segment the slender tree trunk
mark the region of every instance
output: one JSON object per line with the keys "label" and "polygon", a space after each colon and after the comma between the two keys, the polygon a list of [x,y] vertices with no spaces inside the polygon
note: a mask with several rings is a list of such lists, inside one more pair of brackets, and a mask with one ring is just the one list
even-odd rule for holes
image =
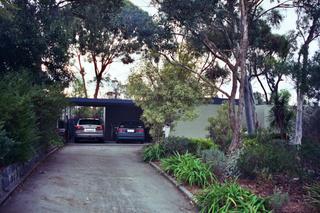
{"label": "slender tree trunk", "polygon": [[293,145],[301,145],[302,136],[302,132],[303,120],[302,122],[303,116],[303,106],[304,96],[302,93],[301,89],[297,88],[297,105],[296,114],[295,131],[295,136],[293,141],[292,142]]}
{"label": "slender tree trunk", "polygon": [[78,54],[78,61],[80,69],[80,72],[83,84],[83,88],[85,96],[85,98],[88,98],[87,88],[86,85],[85,76],[85,72],[81,62],[80,54]]}
{"label": "slender tree trunk", "polygon": [[237,149],[240,143],[241,129],[241,124],[237,116],[236,111],[235,105],[235,101],[234,99],[230,101],[229,100],[229,105],[228,109],[229,117],[230,122],[232,131],[232,139],[231,143],[229,147],[229,152],[231,152]]}
{"label": "slender tree trunk", "polygon": [[246,4],[247,4],[246,0],[241,0],[240,2],[241,20],[241,36],[242,34],[239,51],[239,55],[237,59],[240,65],[240,70],[239,68],[240,73],[239,102],[238,109],[237,113],[235,117],[235,122],[234,126],[235,128],[233,132],[233,138],[229,148],[229,152],[231,153],[233,152],[240,147],[241,147],[241,132],[242,116],[244,108],[244,88],[245,78],[247,74],[246,71],[246,62],[249,42],[248,33],[248,9]]}
{"label": "slender tree trunk", "polygon": [[97,76],[95,89],[94,96],[93,95],[94,99],[97,99],[98,97],[100,86],[101,82],[101,78],[98,78]]}
{"label": "slender tree trunk", "polygon": [[231,94],[229,98],[228,105],[228,110],[230,126],[232,131],[232,139],[231,143],[229,147],[229,151],[232,152],[232,150],[236,149],[236,145],[239,144],[240,138],[240,133],[239,122],[237,119],[236,111],[236,107],[235,96],[236,96],[238,80],[237,79],[237,70],[233,70],[232,75],[232,87]]}
{"label": "slender tree trunk", "polygon": [[246,121],[248,133],[250,135],[254,135],[256,132],[256,128],[257,122],[256,118],[255,105],[254,101],[252,88],[251,83],[249,80],[249,78],[246,74],[245,79],[244,93],[245,111]]}

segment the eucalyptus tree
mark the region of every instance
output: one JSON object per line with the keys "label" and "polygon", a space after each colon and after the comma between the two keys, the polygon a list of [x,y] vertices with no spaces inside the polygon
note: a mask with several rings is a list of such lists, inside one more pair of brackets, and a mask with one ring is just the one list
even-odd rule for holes
{"label": "eucalyptus tree", "polygon": [[92,1],[86,1],[82,3],[76,1],[71,3],[71,7],[77,20],[77,27],[75,31],[76,47],[80,52],[82,56],[87,57],[89,62],[92,62],[95,79],[95,87],[94,98],[98,97],[99,91],[105,74],[110,66],[115,60],[120,59],[125,64],[132,63],[133,61],[131,54],[140,52],[153,33],[154,26],[152,21],[148,14],[132,4],[128,1],[110,0],[96,0]]}
{"label": "eucalyptus tree", "polygon": [[298,16],[297,21],[297,38],[302,39],[302,43],[298,51],[297,60],[294,61],[293,76],[296,83],[297,101],[297,107],[295,129],[295,136],[292,142],[295,145],[300,145],[302,140],[303,110],[303,105],[305,97],[310,90],[310,85],[308,79],[311,74],[310,51],[309,49],[311,44],[317,40],[320,36],[320,1],[316,0],[297,0],[295,4]]}
{"label": "eucalyptus tree", "polygon": [[[249,84],[246,84],[247,78],[247,66],[248,52],[250,45],[250,38],[249,34],[252,20],[256,20],[272,12],[275,8],[285,6],[286,1],[279,2],[276,6],[266,10],[261,9],[261,4],[265,1],[261,0],[244,1],[244,0],[235,1],[237,0],[226,1],[210,0],[203,1],[197,0],[184,0],[180,1],[166,0],[153,0],[159,6],[160,16],[171,30],[174,35],[178,35],[178,41],[183,38],[204,56],[204,65],[202,70],[195,70],[189,69],[189,71],[200,75],[202,80],[228,98],[228,108],[230,125],[233,133],[232,142],[229,148],[230,151],[236,150],[241,144],[240,134],[243,110],[244,108],[244,98],[245,92],[251,90],[244,90],[249,88]],[[219,86],[228,80],[231,86],[231,90],[226,90]],[[165,57],[173,63],[177,63],[168,55],[168,52],[164,52]],[[235,101],[237,95],[239,95],[239,104],[237,109]],[[255,127],[253,119],[250,119],[251,127]],[[254,114],[252,107],[250,114]]]}

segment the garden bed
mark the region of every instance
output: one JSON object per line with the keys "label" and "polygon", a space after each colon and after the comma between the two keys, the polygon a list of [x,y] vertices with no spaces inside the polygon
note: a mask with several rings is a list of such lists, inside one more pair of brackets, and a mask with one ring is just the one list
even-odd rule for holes
{"label": "garden bed", "polygon": [[302,184],[297,181],[291,182],[285,181],[282,177],[281,181],[280,179],[272,181],[261,181],[245,179],[240,179],[236,181],[243,187],[248,189],[254,193],[261,196],[265,197],[272,196],[274,192],[274,188],[280,189],[282,193],[288,193],[289,197],[289,201],[282,207],[280,212],[285,213],[296,213],[315,212],[311,208],[307,203],[306,197]]}
{"label": "garden bed", "polygon": [[[169,152],[166,148],[167,144],[151,146],[147,147],[144,153],[145,161],[149,161],[151,156],[152,164],[156,165],[162,173],[182,191],[186,190],[190,194],[189,199],[193,200],[205,213],[210,209],[210,205],[221,205],[217,210],[216,206],[214,212],[221,212],[220,208],[229,208],[230,205],[234,207],[226,211],[245,211],[252,208],[257,209],[252,212],[275,212],[292,213],[317,212],[317,210],[312,208],[310,202],[310,194],[306,193],[311,191],[305,188],[306,182],[294,175],[290,175],[285,172],[271,173],[256,173],[260,176],[252,177],[241,176],[238,178],[225,178],[226,173],[221,175],[222,168],[226,168],[226,159],[221,151],[217,150],[216,147],[202,150],[194,147],[194,143],[188,150],[188,143],[179,141],[173,141],[169,146]],[[207,171],[207,165],[209,165],[213,178],[205,179],[209,176],[203,176]],[[231,193],[231,200],[234,198],[236,203],[230,202],[229,193]],[[241,200],[244,195],[246,202]],[[221,196],[222,204],[218,201]],[[316,197],[320,187],[316,191]],[[212,196],[208,201],[208,196]],[[198,178],[202,180],[193,180]],[[313,181],[309,183],[314,183],[314,179]]]}

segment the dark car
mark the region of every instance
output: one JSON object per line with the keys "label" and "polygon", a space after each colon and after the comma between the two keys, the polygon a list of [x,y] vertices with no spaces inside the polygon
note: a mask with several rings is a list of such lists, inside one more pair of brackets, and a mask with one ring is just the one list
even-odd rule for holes
{"label": "dark car", "polygon": [[104,127],[100,119],[92,118],[80,118],[77,123],[75,127],[75,142],[77,142],[81,140],[94,140],[102,142],[104,141]]}
{"label": "dark car", "polygon": [[116,140],[117,142],[122,141],[138,141],[143,143],[145,140],[145,129],[143,123],[139,121],[124,121],[126,122],[121,122],[117,128],[115,130]]}

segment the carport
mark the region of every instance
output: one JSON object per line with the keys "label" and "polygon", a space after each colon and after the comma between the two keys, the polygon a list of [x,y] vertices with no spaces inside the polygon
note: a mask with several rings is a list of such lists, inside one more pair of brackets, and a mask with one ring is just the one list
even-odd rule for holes
{"label": "carport", "polygon": [[[142,109],[136,105],[132,100],[124,99],[102,99],[80,98],[69,98],[68,100],[70,103],[71,107],[77,106],[88,107],[104,107],[104,133],[106,141],[114,141],[113,135],[113,131],[114,127],[118,125],[120,122],[127,121],[139,121],[142,113]],[[73,132],[73,125],[69,125],[69,132]],[[67,119],[71,119],[70,113],[66,115],[68,115]],[[70,109],[65,112],[70,112]]]}

